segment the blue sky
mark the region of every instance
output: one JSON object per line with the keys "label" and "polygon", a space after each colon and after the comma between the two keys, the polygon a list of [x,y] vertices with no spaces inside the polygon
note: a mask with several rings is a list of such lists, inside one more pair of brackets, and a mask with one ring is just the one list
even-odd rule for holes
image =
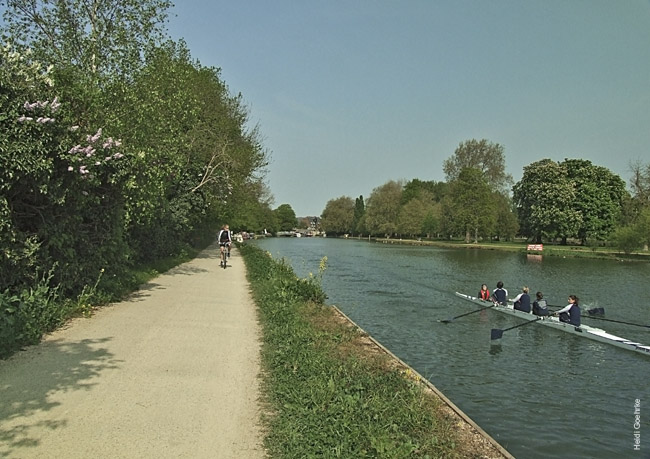
{"label": "blue sky", "polygon": [[442,164],[463,140],[484,138],[504,146],[507,171],[520,181],[524,166],[540,159],[584,158],[613,171],[629,182],[629,161],[650,161],[650,2],[646,0],[442,1],[408,0],[249,1],[177,0],[168,29],[174,39],[183,37],[201,65],[219,67],[232,93],[241,92],[250,110],[251,121],[258,124],[272,159],[266,176],[277,205],[289,203],[298,216],[320,215],[328,200],[343,196],[368,198],[373,189],[392,179],[444,180]]}
{"label": "blue sky", "polygon": [[173,39],[185,39],[193,56],[205,66],[221,68],[221,75],[233,94],[241,93],[250,111],[251,126],[257,124],[271,159],[266,180],[275,198],[275,207],[288,202],[299,216],[320,215],[328,200],[343,196],[368,198],[373,189],[390,180],[444,180],[442,164],[464,140],[484,138],[504,146],[507,171],[520,181],[524,166],[540,159],[584,158],[609,169],[629,182],[629,161],[650,162],[650,0],[402,0],[272,0],[175,0],[168,28]]}

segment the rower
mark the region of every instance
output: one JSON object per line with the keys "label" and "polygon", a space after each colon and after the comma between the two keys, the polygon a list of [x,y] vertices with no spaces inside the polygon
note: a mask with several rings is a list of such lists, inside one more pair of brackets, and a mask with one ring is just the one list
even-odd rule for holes
{"label": "rower", "polygon": [[548,316],[549,312],[546,301],[543,297],[543,293],[538,291],[536,294],[536,299],[533,303],[532,308],[533,314],[540,316]]}
{"label": "rower", "polygon": [[490,293],[488,288],[486,284],[482,284],[481,289],[479,292],[478,297],[481,301],[482,300],[486,301],[490,299]]}
{"label": "rower", "polygon": [[581,313],[579,305],[579,299],[574,295],[569,295],[568,300],[568,305],[561,309],[553,313],[554,317],[559,315],[559,320],[562,322],[568,323],[577,327],[580,327],[581,323]]}
{"label": "rower", "polygon": [[529,293],[529,288],[526,286],[524,286],[521,293],[514,298],[516,299],[511,300],[514,304],[514,309],[524,312],[529,313],[531,312],[531,305]]}
{"label": "rower", "polygon": [[497,283],[497,287],[493,292],[492,297],[493,301],[502,305],[506,305],[507,304],[507,300],[508,294],[507,290],[503,288],[503,284],[504,285],[502,281],[498,281]]}

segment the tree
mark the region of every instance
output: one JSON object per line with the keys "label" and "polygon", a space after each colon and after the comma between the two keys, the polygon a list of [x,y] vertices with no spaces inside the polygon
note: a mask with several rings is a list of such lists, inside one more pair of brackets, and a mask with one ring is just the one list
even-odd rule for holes
{"label": "tree", "polygon": [[566,244],[566,238],[575,236],[582,224],[582,216],[574,207],[574,202],[576,198],[576,190],[573,182],[566,179],[566,170],[559,164],[549,159],[544,159],[524,167],[522,179],[513,186],[513,198],[517,211],[521,232],[524,236],[533,238],[537,243],[541,243],[543,238],[552,238],[561,237]]}
{"label": "tree", "polygon": [[274,212],[275,216],[277,220],[280,231],[288,231],[292,230],[296,227],[297,223],[297,219],[294,211],[289,204],[281,204]]}
{"label": "tree", "polygon": [[45,62],[55,62],[61,65],[68,64],[78,69],[77,76],[84,75],[93,81],[102,76],[130,76],[134,70],[141,66],[145,50],[162,41],[166,35],[163,26],[167,19],[168,11],[173,5],[170,0],[85,0],[65,1],[43,0],[5,0],[7,8],[3,16],[8,34],[15,39],[19,38],[23,44],[35,50],[37,57]]}
{"label": "tree", "polygon": [[328,201],[325,208],[322,213],[320,226],[323,231],[339,235],[351,233],[354,231],[355,205],[354,201],[348,196],[341,197]]}
{"label": "tree", "polygon": [[354,212],[352,227],[352,232],[356,232],[360,234],[366,231],[363,224],[365,212],[365,206],[364,199],[361,194],[359,197],[355,199]]}
{"label": "tree", "polygon": [[482,174],[492,190],[501,192],[505,194],[510,187],[513,177],[505,172],[504,147],[496,143],[492,143],[485,139],[478,141],[473,139],[463,142],[461,142],[455,151],[454,155],[443,162],[443,169],[445,173],[447,184],[456,180],[464,169],[469,168],[478,169]]}
{"label": "tree", "polygon": [[373,190],[367,202],[365,218],[365,224],[368,230],[372,234],[389,236],[396,233],[399,227],[399,221],[398,221],[403,187],[401,182],[391,181]]}
{"label": "tree", "polygon": [[[430,233],[433,225],[431,220],[426,220],[434,217],[434,203],[432,193],[427,191],[421,190],[416,198],[410,200],[405,204],[401,208],[399,216],[399,232],[405,234],[412,236],[417,236]],[[427,224],[429,231],[425,231],[425,221]]]}
{"label": "tree", "polygon": [[464,168],[456,180],[450,184],[451,189],[444,205],[447,222],[445,227],[448,233],[464,234],[465,242],[469,243],[473,234],[474,243],[478,242],[479,236],[490,236],[494,231],[496,220],[496,209],[494,195],[487,181],[480,170],[473,168]]}
{"label": "tree", "polygon": [[579,159],[566,159],[559,165],[566,170],[566,178],[573,181],[576,191],[573,209],[581,214],[581,223],[577,235],[584,245],[588,239],[605,240],[613,230],[620,219],[624,198],[627,194],[624,181],[617,175],[603,167],[593,165],[590,161]]}
{"label": "tree", "polygon": [[515,237],[519,230],[519,226],[516,215],[512,210],[512,202],[510,198],[499,193],[494,194],[495,204],[497,214],[496,219],[496,223],[494,235],[499,239],[511,240]]}
{"label": "tree", "polygon": [[650,163],[644,165],[639,160],[630,164],[630,169],[632,173],[632,177],[630,183],[634,199],[636,200],[639,206],[645,208],[650,206]]}

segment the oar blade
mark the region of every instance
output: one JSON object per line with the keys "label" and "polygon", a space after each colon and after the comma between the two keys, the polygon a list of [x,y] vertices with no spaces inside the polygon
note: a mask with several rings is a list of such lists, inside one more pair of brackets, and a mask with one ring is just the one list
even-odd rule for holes
{"label": "oar blade", "polygon": [[503,335],[503,330],[501,329],[491,329],[491,340],[495,340],[500,339]]}
{"label": "oar blade", "polygon": [[449,323],[453,321],[454,319],[455,318],[451,318],[447,319],[443,319],[438,322],[445,323]]}
{"label": "oar blade", "polygon": [[605,313],[605,312],[604,308],[600,307],[596,307],[598,308],[594,308],[587,310],[588,314],[593,315],[604,315]]}

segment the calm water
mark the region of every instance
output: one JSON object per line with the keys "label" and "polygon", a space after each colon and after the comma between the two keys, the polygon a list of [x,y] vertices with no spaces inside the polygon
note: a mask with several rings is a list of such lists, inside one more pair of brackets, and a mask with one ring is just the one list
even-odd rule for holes
{"label": "calm water", "polygon": [[[255,242],[277,258],[286,258],[300,277],[317,272],[321,257],[328,256],[328,266],[322,282],[330,304],[335,304],[360,326],[433,383],[485,430],[518,458],[650,458],[650,357],[534,325],[507,331],[499,341],[490,341],[490,328],[506,328],[522,321],[490,310],[463,317],[448,324],[438,322],[472,310],[476,306],[454,296],[455,290],[475,295],[484,281],[491,289],[502,279],[512,299],[523,285],[545,292],[550,304],[564,305],[568,294],[577,294],[583,306],[604,307],[608,318],[650,325],[650,264],[535,256],[483,250],[426,248],[370,243],[362,241],[313,238],[272,238]],[[650,329],[586,319],[584,323],[603,328],[612,333],[650,345]],[[636,398],[641,402],[641,451],[634,451],[635,416],[634,407]]]}

